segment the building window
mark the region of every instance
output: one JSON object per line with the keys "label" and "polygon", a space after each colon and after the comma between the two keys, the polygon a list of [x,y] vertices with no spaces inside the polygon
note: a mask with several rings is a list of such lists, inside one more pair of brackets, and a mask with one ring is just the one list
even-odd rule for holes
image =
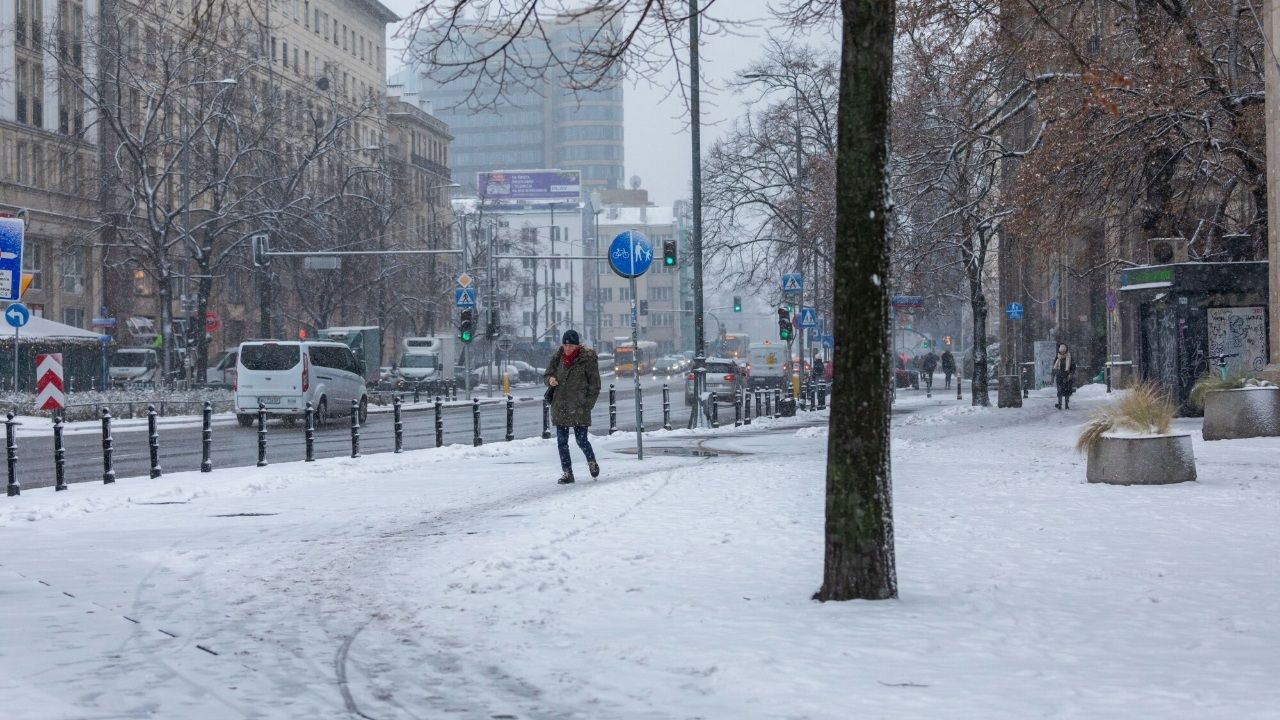
{"label": "building window", "polygon": [[310,0],[303,0],[303,14],[304,26],[307,30],[311,28],[311,19]]}
{"label": "building window", "polygon": [[135,295],[142,297],[150,297],[154,295],[147,273],[141,269],[135,269],[133,272],[133,290]]}
{"label": "building window", "polygon": [[[282,42],[282,48],[283,50],[281,58],[282,59],[282,63],[285,68],[289,67],[289,47],[287,42]],[[274,44],[273,46],[273,55],[274,53]]]}
{"label": "building window", "polygon": [[62,322],[67,325],[78,328],[85,328],[85,310],[82,308],[74,308],[68,307],[63,309],[62,314]]}
{"label": "building window", "polygon": [[42,288],[42,269],[44,265],[44,244],[28,238],[25,242],[23,254],[23,272],[33,276],[30,289],[37,290]]}
{"label": "building window", "polygon": [[62,291],[70,293],[80,293],[84,291],[84,279],[85,265],[83,248],[70,248],[63,253],[62,262]]}

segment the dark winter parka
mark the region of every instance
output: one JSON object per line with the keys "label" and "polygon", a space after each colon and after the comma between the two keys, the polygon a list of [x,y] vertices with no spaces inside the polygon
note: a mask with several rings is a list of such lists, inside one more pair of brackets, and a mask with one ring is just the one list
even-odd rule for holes
{"label": "dark winter parka", "polygon": [[941,369],[946,374],[953,374],[956,368],[954,356],[948,349],[941,356]]}
{"label": "dark winter parka", "polygon": [[551,422],[557,426],[590,426],[592,413],[601,389],[597,352],[583,346],[567,369],[562,361],[564,350],[559,348],[544,372],[544,380],[549,386],[549,378],[554,376],[558,382],[551,405]]}

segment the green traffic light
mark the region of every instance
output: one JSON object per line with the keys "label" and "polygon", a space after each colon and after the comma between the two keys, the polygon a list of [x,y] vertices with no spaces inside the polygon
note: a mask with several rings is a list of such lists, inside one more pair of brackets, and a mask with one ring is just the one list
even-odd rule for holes
{"label": "green traffic light", "polygon": [[472,331],[463,331],[461,334],[461,340],[464,342],[471,342],[472,338]]}
{"label": "green traffic light", "polygon": [[665,263],[666,265],[671,266],[675,264],[675,258],[669,256],[665,258],[664,257]]}

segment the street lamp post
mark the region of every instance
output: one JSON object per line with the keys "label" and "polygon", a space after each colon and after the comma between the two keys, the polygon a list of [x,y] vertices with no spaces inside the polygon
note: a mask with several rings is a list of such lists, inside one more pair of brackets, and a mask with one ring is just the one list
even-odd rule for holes
{"label": "street lamp post", "polygon": [[694,360],[694,401],[691,425],[696,428],[706,427],[701,410],[701,399],[705,384],[705,364],[706,358],[704,328],[702,208],[702,192],[700,138],[701,113],[700,104],[699,32],[700,17],[698,0],[689,0],[689,33],[690,113],[692,172],[692,207],[693,235],[692,240],[694,269],[692,287],[694,310],[695,355]]}

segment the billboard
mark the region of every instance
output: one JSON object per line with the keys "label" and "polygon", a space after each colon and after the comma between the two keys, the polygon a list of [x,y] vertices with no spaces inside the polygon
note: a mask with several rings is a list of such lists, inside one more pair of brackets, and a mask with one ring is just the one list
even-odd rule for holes
{"label": "billboard", "polygon": [[477,172],[477,192],[481,201],[502,203],[580,201],[581,192],[580,171],[542,170]]}

